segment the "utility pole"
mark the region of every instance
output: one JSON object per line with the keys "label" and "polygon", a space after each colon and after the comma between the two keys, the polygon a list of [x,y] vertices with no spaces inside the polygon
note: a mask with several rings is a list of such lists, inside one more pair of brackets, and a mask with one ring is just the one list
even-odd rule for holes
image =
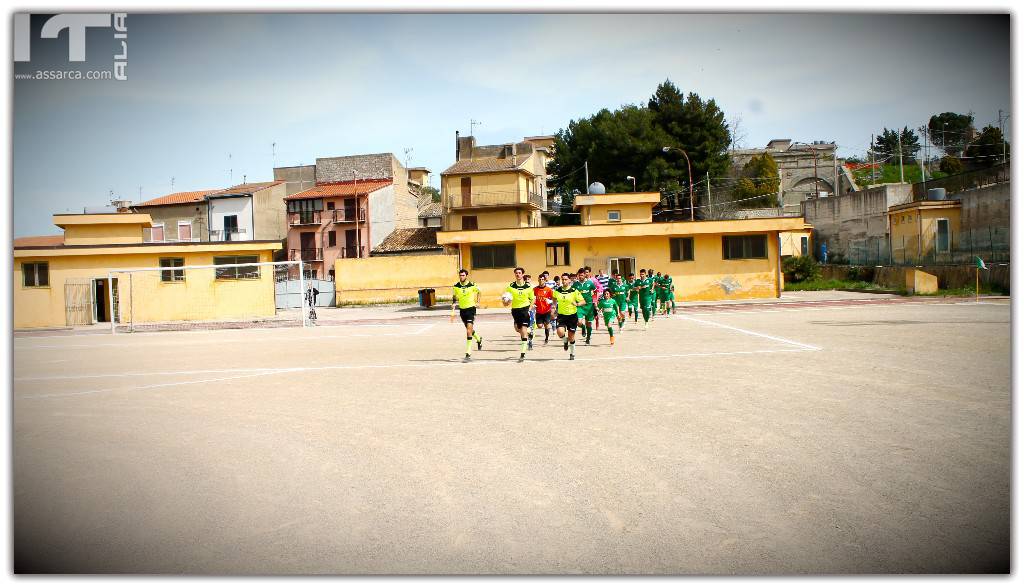
{"label": "utility pole", "polygon": [[709,213],[713,212],[712,201],[711,197],[710,184],[710,177],[709,170],[706,174],[706,189],[708,201],[708,209]]}
{"label": "utility pole", "polygon": [[904,184],[903,154],[902,152],[901,135],[901,131],[897,130],[898,149],[899,153],[900,182]]}
{"label": "utility pole", "polygon": [[1006,144],[1005,137],[1003,133],[1003,117],[1001,109],[1000,109],[998,114],[999,118],[999,122],[1000,136],[1002,144],[1002,163],[1005,164],[1006,162],[1006,149],[1005,151]]}
{"label": "utility pole", "polygon": [[814,185],[813,192],[814,190],[813,198],[818,198],[818,182],[817,159],[818,155],[817,151],[812,144],[812,149],[814,157]]}
{"label": "utility pole", "polygon": [[589,194],[590,187],[589,178],[588,162],[586,161],[585,160],[584,167],[585,173],[586,193]]}
{"label": "utility pole", "polygon": [[874,151],[874,136],[872,133],[871,137],[871,141],[869,144],[869,156],[871,179],[873,183],[875,176]]}
{"label": "utility pole", "polygon": [[833,151],[834,177],[833,193],[833,197],[838,196],[839,194],[838,164],[837,154],[837,150],[834,146]]}

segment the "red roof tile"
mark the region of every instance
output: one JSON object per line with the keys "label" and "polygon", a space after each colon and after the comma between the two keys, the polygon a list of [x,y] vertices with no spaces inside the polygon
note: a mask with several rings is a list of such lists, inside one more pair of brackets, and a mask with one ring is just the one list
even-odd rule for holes
{"label": "red roof tile", "polygon": [[138,207],[184,204],[202,201],[206,195],[219,191],[220,190],[200,190],[198,191],[178,192],[167,195],[132,205],[133,208]]}
{"label": "red roof tile", "polygon": [[312,198],[353,196],[357,193],[364,194],[392,185],[392,178],[385,179],[361,180],[354,182],[336,182],[319,184],[312,188],[292,195],[285,198],[287,200],[307,199]]}
{"label": "red roof tile", "polygon": [[437,232],[441,229],[438,227],[421,227],[413,228],[396,229],[390,234],[376,247],[372,250],[371,254],[381,254],[420,251],[442,250],[443,246],[437,244]]}
{"label": "red roof tile", "polygon": [[211,194],[221,194],[250,193],[271,187],[283,183],[283,179],[276,181],[240,184],[229,188],[212,192]]}
{"label": "red roof tile", "polygon": [[64,235],[51,235],[49,236],[31,236],[18,238],[14,238],[13,247],[17,248],[22,247],[48,247],[64,245]]}

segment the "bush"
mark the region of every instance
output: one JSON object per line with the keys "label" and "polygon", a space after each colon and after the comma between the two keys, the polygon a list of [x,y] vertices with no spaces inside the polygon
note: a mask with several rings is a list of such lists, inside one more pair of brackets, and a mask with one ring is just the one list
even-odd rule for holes
{"label": "bush", "polygon": [[821,269],[812,256],[792,256],[783,260],[783,271],[786,283],[795,283],[817,279],[821,274]]}
{"label": "bush", "polygon": [[963,169],[963,165],[959,159],[949,156],[945,156],[940,161],[939,169],[946,174],[953,175],[962,173]]}

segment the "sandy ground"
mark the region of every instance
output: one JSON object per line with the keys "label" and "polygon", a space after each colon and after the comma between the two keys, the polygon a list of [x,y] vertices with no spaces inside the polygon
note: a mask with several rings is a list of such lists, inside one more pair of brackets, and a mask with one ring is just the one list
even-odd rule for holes
{"label": "sandy ground", "polygon": [[874,298],[789,305],[694,306],[675,316],[657,318],[646,333],[630,322],[612,348],[603,329],[569,361],[554,339],[517,364],[518,342],[506,312],[480,318],[485,347],[464,365],[462,326],[437,313],[318,327],[118,335],[42,333],[13,339],[13,516],[16,571],[57,573],[326,574],[400,573],[499,574],[795,574],[1005,572],[1009,571],[1011,451],[1009,300],[966,302]]}

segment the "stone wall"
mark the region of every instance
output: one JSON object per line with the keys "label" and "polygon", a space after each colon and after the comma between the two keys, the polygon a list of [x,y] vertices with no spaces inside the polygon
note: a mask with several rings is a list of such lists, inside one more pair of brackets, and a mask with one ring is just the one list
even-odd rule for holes
{"label": "stone wall", "polygon": [[[397,183],[396,166],[401,166],[393,154],[389,153],[320,158],[316,159],[316,182],[342,182],[357,179],[374,179],[395,178]],[[406,179],[403,172],[402,183],[404,184]]]}
{"label": "stone wall", "polygon": [[1009,182],[965,191],[956,194],[952,196],[961,201],[961,212],[960,231],[996,229],[1010,230],[1011,212],[1012,186]]}

